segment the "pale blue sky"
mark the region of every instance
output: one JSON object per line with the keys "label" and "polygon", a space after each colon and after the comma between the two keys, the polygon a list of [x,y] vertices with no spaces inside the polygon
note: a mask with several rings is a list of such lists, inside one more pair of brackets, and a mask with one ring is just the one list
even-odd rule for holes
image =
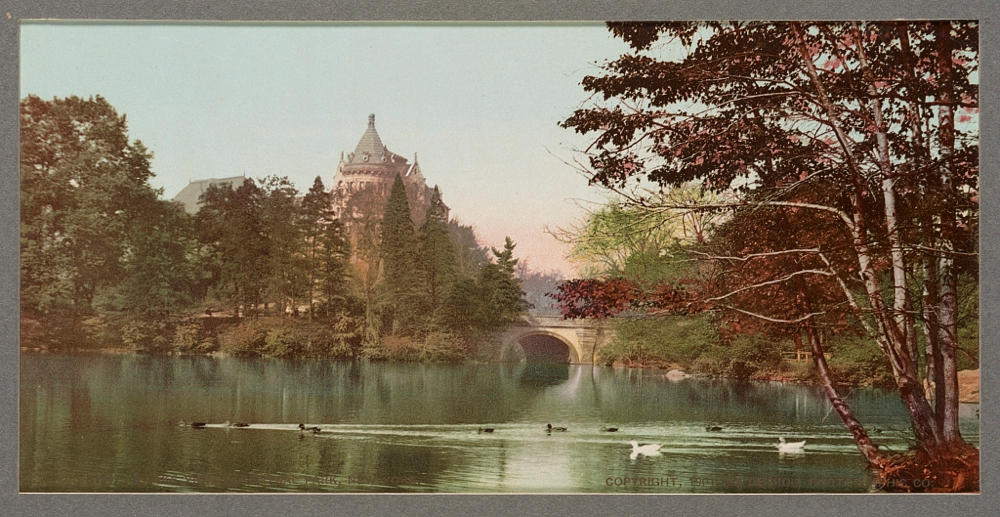
{"label": "pale blue sky", "polygon": [[318,174],[329,187],[340,153],[352,151],[366,126],[368,113],[375,113],[377,130],[389,149],[412,160],[415,151],[429,184],[439,184],[455,218],[475,227],[484,243],[498,247],[507,234],[518,243],[517,251],[534,269],[570,272],[565,247],[543,231],[543,226],[565,227],[581,216],[576,200],[601,200],[602,193],[562,162],[574,159],[573,149],[587,145],[583,138],[557,126],[587,97],[578,83],[584,75],[598,72],[595,64],[615,57],[627,48],[601,25],[393,25],[86,24],[34,23],[21,27],[21,96],[36,94],[43,98],[100,95],[128,117],[131,139],[140,139],[153,153],[154,184],[172,198],[189,180],[209,177],[287,175],[304,192]]}

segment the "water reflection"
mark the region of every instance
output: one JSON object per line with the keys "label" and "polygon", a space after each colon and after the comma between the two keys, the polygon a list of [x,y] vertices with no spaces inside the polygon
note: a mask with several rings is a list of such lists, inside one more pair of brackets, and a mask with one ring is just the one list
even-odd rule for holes
{"label": "water reflection", "polygon": [[[662,371],[530,363],[457,366],[120,355],[25,355],[21,357],[20,483],[22,491],[259,491],[595,492],[604,491],[685,492],[776,491],[775,487],[748,484],[764,475],[787,483],[779,491],[865,491],[868,475],[853,442],[820,390],[809,387],[762,383],[743,385],[700,379],[670,381]],[[847,399],[863,422],[886,429],[876,440],[896,450],[907,447],[909,417],[894,394],[858,388]],[[774,446],[780,436],[808,442],[804,454],[782,456]],[[629,441],[663,444],[662,455],[631,458]],[[978,414],[963,410],[963,433],[975,442],[978,436]],[[634,486],[614,482],[631,477],[682,481]],[[803,488],[801,480],[842,479],[852,482]],[[210,422],[207,429],[178,428],[180,419]],[[298,423],[321,427],[321,434],[299,433]],[[565,433],[545,433],[548,422],[570,428]],[[250,428],[225,428],[221,422],[251,422]],[[705,430],[707,424],[722,426],[720,433]],[[601,432],[607,425],[621,428],[617,433]],[[496,428],[494,433],[477,433],[484,426]]]}

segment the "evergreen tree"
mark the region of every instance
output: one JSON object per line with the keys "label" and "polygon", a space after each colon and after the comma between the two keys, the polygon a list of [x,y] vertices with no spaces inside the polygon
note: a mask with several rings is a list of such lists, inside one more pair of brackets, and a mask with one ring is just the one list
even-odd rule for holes
{"label": "evergreen tree", "polygon": [[411,216],[405,188],[401,177],[397,175],[392,186],[382,222],[380,248],[384,271],[384,287],[387,299],[384,304],[384,315],[391,323],[391,331],[394,335],[413,325],[417,311],[415,299],[418,295],[417,272],[415,256],[416,247],[414,226]]}
{"label": "evergreen tree", "polygon": [[417,235],[417,268],[420,274],[420,292],[421,312],[425,317],[437,314],[449,286],[453,283],[457,268],[455,247],[451,241],[446,216],[446,208],[441,198],[439,190],[435,187],[425,216],[425,220]]}
{"label": "evergreen tree", "polygon": [[317,175],[312,186],[302,199],[300,214],[300,223],[305,240],[304,254],[307,266],[306,291],[305,295],[309,305],[308,314],[309,319],[312,320],[315,310],[315,291],[321,253],[320,252],[321,246],[320,237],[330,216],[330,200],[320,177]]}
{"label": "evergreen tree", "polygon": [[510,238],[506,237],[503,251],[491,248],[495,261],[482,267],[478,279],[479,289],[484,302],[480,305],[479,325],[485,330],[496,331],[517,320],[527,309],[527,305],[523,298],[524,294],[516,277],[516,267],[519,259],[513,258],[513,251],[516,245]]}
{"label": "evergreen tree", "polygon": [[261,180],[261,219],[263,223],[262,230],[268,246],[266,269],[266,289],[264,303],[273,302],[279,314],[294,313],[297,305],[296,300],[304,296],[307,289],[307,262],[304,250],[306,241],[300,225],[300,208],[296,202],[297,191],[287,177],[270,176]]}

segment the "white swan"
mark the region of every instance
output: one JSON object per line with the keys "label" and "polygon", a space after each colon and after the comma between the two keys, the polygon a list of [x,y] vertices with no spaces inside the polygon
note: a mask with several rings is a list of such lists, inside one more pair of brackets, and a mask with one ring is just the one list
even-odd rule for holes
{"label": "white swan", "polygon": [[787,442],[784,437],[779,437],[779,443],[775,444],[775,447],[778,449],[779,453],[800,453],[804,451],[805,441],[795,442]]}
{"label": "white swan", "polygon": [[629,457],[634,460],[640,455],[651,456],[661,455],[660,451],[661,445],[657,444],[651,444],[641,445],[636,441],[632,441],[628,442],[632,445],[632,452]]}

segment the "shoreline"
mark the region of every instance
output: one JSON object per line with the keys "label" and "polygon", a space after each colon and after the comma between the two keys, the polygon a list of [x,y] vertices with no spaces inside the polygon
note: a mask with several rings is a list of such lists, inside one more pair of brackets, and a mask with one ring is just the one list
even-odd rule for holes
{"label": "shoreline", "polygon": [[[147,352],[121,348],[71,348],[54,350],[41,347],[30,347],[20,346],[19,353],[55,354],[148,355],[158,355],[175,357],[192,356],[215,357],[237,357],[221,351],[205,352],[183,352],[179,351]],[[730,378],[697,373],[689,373],[679,365],[669,364],[630,364],[616,363],[611,365],[597,365],[580,364],[576,366],[598,366],[615,369],[638,369],[663,370],[666,377],[674,382],[689,378],[720,379],[730,379]],[[980,369],[959,371],[959,400],[961,404],[980,404]],[[784,384],[792,384],[814,386],[820,385],[807,379],[791,377],[777,373],[763,375],[755,375],[745,380],[756,382],[776,382]],[[845,387],[860,387],[864,384],[839,384]],[[295,357],[267,357],[271,359],[295,359]],[[474,360],[459,364],[482,364]],[[314,357],[301,357],[301,359],[323,359]],[[344,360],[326,359],[341,362]],[[408,362],[421,363],[420,361],[406,361]]]}

